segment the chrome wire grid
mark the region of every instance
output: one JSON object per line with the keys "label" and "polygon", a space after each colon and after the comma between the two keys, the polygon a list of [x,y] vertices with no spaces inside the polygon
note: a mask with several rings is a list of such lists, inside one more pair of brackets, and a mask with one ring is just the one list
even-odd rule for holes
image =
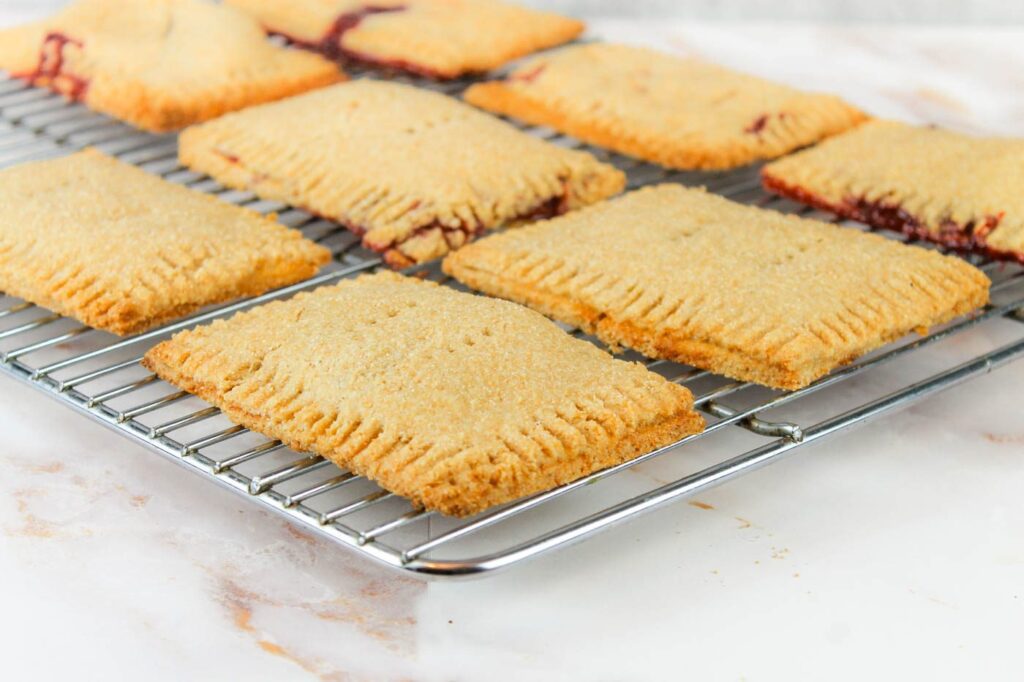
{"label": "chrome wire grid", "polygon": [[[669,362],[643,360],[653,370],[690,388],[709,424],[705,432],[557,488],[460,521],[424,511],[317,456],[290,451],[280,443],[228,422],[219,410],[157,378],[138,364],[146,350],[172,333],[261,303],[381,267],[378,256],[359,247],[359,240],[340,226],[276,202],[260,201],[252,193],[229,190],[177,163],[174,135],[156,136],[138,131],[48,93],[0,76],[0,166],[59,156],[91,145],[172,181],[269,214],[331,249],[336,258],[325,272],[305,282],[247,300],[219,306],[138,336],[120,339],[16,299],[0,296],[0,370],[132,439],[320,535],[396,569],[425,576],[462,576],[500,569],[573,542],[672,501],[678,501],[778,459],[797,448],[985,372],[1024,354],[1024,268],[969,257],[993,279],[993,303],[977,314],[877,351],[799,391],[779,392]],[[755,168],[727,174],[678,173],[588,147],[589,151],[627,171],[631,187],[667,180],[705,187],[733,199],[785,211],[827,217],[761,192]],[[583,148],[578,142],[546,129],[527,127],[526,131],[560,145]],[[452,285],[435,265],[417,268],[415,273]],[[931,353],[939,345],[953,346],[954,353]],[[465,85],[455,82],[441,88],[454,93]],[[894,367],[914,366],[914,376]],[[970,343],[957,342],[974,330]]]}

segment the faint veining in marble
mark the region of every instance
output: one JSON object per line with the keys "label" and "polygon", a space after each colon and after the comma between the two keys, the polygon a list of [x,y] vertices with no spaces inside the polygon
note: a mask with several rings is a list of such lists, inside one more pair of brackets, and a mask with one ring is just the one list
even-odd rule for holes
{"label": "faint veining in marble", "polygon": [[54,537],[58,530],[55,525],[39,517],[30,510],[30,500],[37,499],[41,495],[45,494],[45,490],[37,489],[20,489],[12,492],[20,519],[20,525],[5,527],[5,534],[12,537],[23,537],[45,539]]}
{"label": "faint veining in marble", "polygon": [[1007,434],[987,432],[983,434],[984,439],[989,442],[999,444],[1003,444],[1024,445],[1024,433],[1018,434]]}
{"label": "faint veining in marble", "polygon": [[[148,466],[166,466],[154,459],[141,459],[142,470],[117,464],[97,452],[82,458],[48,459],[24,455],[0,455],[0,463],[32,483],[6,490],[17,512],[0,525],[5,537],[35,541],[82,540],[100,547],[130,532],[139,546],[163,547],[187,559],[204,578],[214,599],[223,609],[226,621],[251,641],[255,653],[285,660],[304,673],[326,681],[379,679],[368,670],[349,669],[336,649],[355,636],[372,642],[391,655],[411,662],[415,656],[416,602],[425,588],[422,582],[387,573],[265,512],[244,506],[234,514],[233,499],[201,486],[181,490],[181,500],[174,494],[158,497],[138,491],[153,484],[141,478]],[[223,512],[194,513],[188,498],[206,493],[225,504]],[[349,659],[366,662],[357,650],[343,649]],[[137,514],[147,514],[138,523],[131,520]],[[189,484],[198,482],[182,471]],[[217,528],[208,532],[207,523]]]}

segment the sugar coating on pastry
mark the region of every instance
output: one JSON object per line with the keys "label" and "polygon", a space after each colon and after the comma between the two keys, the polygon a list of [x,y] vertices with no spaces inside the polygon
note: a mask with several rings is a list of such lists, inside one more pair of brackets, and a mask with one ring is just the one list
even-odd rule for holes
{"label": "sugar coating on pastry", "polygon": [[820,145],[765,166],[761,175],[767,189],[802,202],[878,227],[896,230],[957,249],[979,251],[998,258],[1024,261],[1024,139],[972,136],[930,127],[917,127],[893,121],[872,121]]}
{"label": "sugar coating on pastry", "polygon": [[211,304],[262,292],[308,278],[330,259],[330,253],[294,231],[258,214],[158,178],[92,149],[66,157],[20,165],[0,172],[0,291],[77,319],[90,326],[122,335],[138,332]]}
{"label": "sugar coating on pastry", "polygon": [[668,184],[642,189],[577,213],[486,238],[446,258],[443,270],[475,289],[523,303],[593,334],[614,347],[629,346],[651,357],[676,360],[734,378],[785,389],[797,389],[867,352],[909,332],[942,323],[987,303],[989,282],[984,274],[960,259],[850,229],[735,203],[703,191]]}
{"label": "sugar coating on pastry", "polygon": [[79,0],[49,19],[0,31],[0,68],[33,84],[49,88],[92,108],[153,132],[173,130],[254,104],[270,101],[345,79],[337,65],[314,54],[270,44],[256,20],[239,10],[203,0]]}
{"label": "sugar coating on pastry", "polygon": [[369,2],[354,0],[227,0],[229,4],[251,13],[271,32],[284,35],[295,42],[332,57],[390,67],[434,78],[446,79],[494,69],[509,61],[538,50],[568,42],[579,35],[585,26],[580,21],[495,0],[384,0]]}
{"label": "sugar coating on pastry", "polygon": [[486,229],[558,214],[618,193],[626,183],[623,173],[583,152],[556,147],[447,96],[410,86],[362,79],[243,111],[188,129],[180,136],[180,161],[230,187],[253,191],[261,197],[283,201],[342,223],[363,237],[364,246],[384,254],[388,263],[400,267],[436,258],[459,247]]}
{"label": "sugar coating on pastry", "polygon": [[864,119],[865,115],[836,96],[805,92],[694,59],[684,59],[648,49],[616,44],[596,43],[565,48],[527,60],[503,79],[470,86],[464,98],[476,106],[534,124],[549,126],[586,142],[669,167],[681,169],[727,169],[778,156],[844,130]]}
{"label": "sugar coating on pastry", "polygon": [[428,509],[461,516],[556,486],[627,460],[703,429],[703,419],[694,412],[691,392],[635,364],[616,360],[591,344],[571,337],[540,315],[523,307],[383,271],[276,302],[179,334],[147,352],[143,364],[168,381],[220,407],[231,420],[282,441],[296,450],[315,452]]}

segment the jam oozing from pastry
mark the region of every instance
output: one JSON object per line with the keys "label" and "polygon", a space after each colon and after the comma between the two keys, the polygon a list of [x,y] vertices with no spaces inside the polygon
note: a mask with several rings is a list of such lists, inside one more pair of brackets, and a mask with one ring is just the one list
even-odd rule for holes
{"label": "jam oozing from pastry", "polygon": [[833,213],[840,217],[858,221],[878,229],[884,229],[902,233],[914,240],[930,241],[954,250],[982,252],[999,259],[1012,259],[1024,263],[1024,254],[1000,251],[990,248],[986,242],[986,236],[994,230],[1005,216],[1003,212],[965,223],[959,223],[947,218],[935,229],[931,229],[918,218],[897,203],[868,199],[864,197],[847,197],[837,204],[818,195],[765,174],[762,181],[766,189],[804,204]]}
{"label": "jam oozing from pastry", "polygon": [[[370,249],[384,254],[385,261],[393,267],[407,267],[414,264],[413,260],[400,251],[401,243],[428,236],[434,232],[439,233],[450,250],[458,249],[485,231],[485,227],[478,223],[473,224],[461,223],[456,226],[443,225],[436,221],[417,228],[402,239],[384,243],[375,242],[371,239],[364,239],[364,245]],[[514,217],[508,223],[513,224],[549,219],[566,213],[569,209],[567,192],[542,201],[533,208]],[[357,235],[364,235],[366,231],[355,226],[345,225]]]}
{"label": "jam oozing from pastry", "polygon": [[66,71],[65,50],[69,45],[82,49],[83,43],[60,32],[51,32],[46,35],[40,48],[39,59],[35,70],[27,73],[14,74],[14,76],[28,81],[33,84],[47,87],[75,101],[79,101],[83,99],[88,88],[89,80]]}
{"label": "jam oozing from pastry", "polygon": [[224,151],[219,149],[215,149],[214,153],[223,158],[230,163],[236,165],[240,163],[240,158],[236,155],[230,152]]}
{"label": "jam oozing from pastry", "polygon": [[339,15],[334,22],[318,43],[314,47],[323,54],[333,59],[340,59],[347,56],[342,45],[342,40],[345,33],[357,27],[365,17],[375,14],[402,11],[406,8],[402,6],[386,7],[370,5]]}
{"label": "jam oozing from pastry", "polygon": [[532,210],[517,217],[513,222],[530,222],[552,218],[568,212],[568,193],[565,192],[540,203]]}
{"label": "jam oozing from pastry", "polygon": [[[487,227],[478,221],[471,222],[461,221],[455,225],[445,225],[436,220],[418,227],[401,237],[385,241],[375,241],[365,226],[320,213],[306,206],[294,205],[299,209],[319,218],[339,223],[352,233],[362,238],[364,247],[383,255],[385,262],[392,267],[402,268],[410,266],[418,262],[401,250],[402,245],[413,240],[439,236],[450,250],[458,249],[485,231]],[[562,192],[537,203],[534,207],[506,220],[506,226],[552,218],[569,212],[569,182],[562,179]],[[244,165],[239,155],[224,149],[215,149],[214,153],[233,165]],[[265,174],[254,173],[249,180],[248,187],[253,188],[269,179]],[[407,208],[412,211],[421,204],[416,200]]]}
{"label": "jam oozing from pastry", "polygon": [[748,126],[744,128],[744,132],[751,134],[760,134],[764,129],[768,123],[769,115],[767,114],[762,114],[749,124]]}
{"label": "jam oozing from pastry", "polygon": [[343,44],[344,35],[349,31],[355,29],[366,17],[377,14],[402,12],[407,9],[404,5],[386,6],[369,5],[339,15],[320,39],[314,42],[301,40],[284,33],[276,32],[298,46],[317,52],[336,61],[360,63],[418,74],[433,79],[443,79],[447,76],[420,64],[398,59],[386,59],[347,48]]}
{"label": "jam oozing from pastry", "polygon": [[847,197],[843,203],[847,208],[841,213],[877,228],[901,232],[915,239],[934,241],[954,249],[969,250],[985,249],[985,236],[998,226],[1004,214],[986,216],[980,221],[970,221],[963,224],[947,219],[940,223],[937,230],[931,230],[915,216],[897,204],[881,201],[872,201],[862,197]]}

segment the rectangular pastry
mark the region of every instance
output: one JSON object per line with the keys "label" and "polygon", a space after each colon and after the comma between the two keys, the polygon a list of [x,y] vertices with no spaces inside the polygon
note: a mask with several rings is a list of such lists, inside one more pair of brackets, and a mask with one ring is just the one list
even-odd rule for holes
{"label": "rectangular pastry", "polygon": [[138,332],[211,304],[258,293],[311,277],[331,257],[329,252],[294,231],[256,213],[166,181],[91,149],[64,158],[24,164],[0,172],[0,291],[75,318],[88,325],[122,335]]}
{"label": "rectangular pastry", "polygon": [[486,229],[559,214],[619,192],[626,182],[623,173],[585,153],[556,147],[447,96],[401,84],[361,80],[235,113],[189,129],[180,136],[180,161],[230,187],[252,191],[264,198],[283,201],[341,223],[363,237],[364,246],[382,253],[389,264],[401,267],[435,258],[461,245]]}
{"label": "rectangular pastry", "polygon": [[643,189],[576,213],[484,239],[446,258],[443,270],[475,289],[523,303],[593,334],[615,348],[626,345],[654,358],[667,358],[735,378],[783,389],[797,389],[867,352],[912,331],[939,324],[987,303],[989,282],[983,273],[961,260],[854,230],[734,203],[703,191],[668,184]]}
{"label": "rectangular pastry", "polygon": [[258,22],[241,11],[204,0],[78,0],[51,18],[0,32],[0,68],[37,86],[47,87],[85,105],[149,131],[169,131],[257,103],[274,100],[345,79],[336,64],[310,53],[269,44]]}
{"label": "rectangular pastry", "polygon": [[142,363],[164,379],[220,407],[230,419],[302,451],[313,451],[428,509],[461,516],[560,485],[670,443],[704,428],[689,391],[636,364],[615,360],[591,344],[572,338],[540,315],[519,306],[385,271],[275,302],[180,334],[148,351]]}
{"label": "rectangular pastry", "polygon": [[778,156],[844,130],[864,119],[864,114],[835,96],[801,91],[693,59],[684,59],[642,48],[614,44],[592,43],[563,49],[531,59],[500,80],[473,85],[465,92],[465,99],[476,106],[534,124],[548,126],[586,142],[669,167],[680,169],[727,169]]}
{"label": "rectangular pastry", "polygon": [[492,0],[382,0],[371,2],[359,0],[226,0],[232,5],[251,13],[270,31],[330,57],[384,66],[438,79],[448,79],[467,74],[487,71],[526,54],[570,41],[583,32],[583,23],[574,19]]}
{"label": "rectangular pastry", "polygon": [[765,166],[761,175],[766,188],[784,196],[880,228],[890,229],[956,249],[978,251],[1000,259],[1009,259],[1024,263],[1024,194],[1019,180],[1024,172],[1024,139],[970,136],[930,127],[917,127],[892,121],[872,121],[818,146]]}

